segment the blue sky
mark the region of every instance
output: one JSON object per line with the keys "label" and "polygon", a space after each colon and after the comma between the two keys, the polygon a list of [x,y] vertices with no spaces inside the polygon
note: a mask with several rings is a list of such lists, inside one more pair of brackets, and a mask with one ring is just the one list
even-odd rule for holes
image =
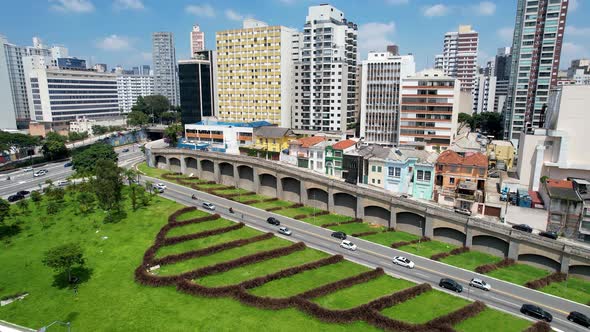
{"label": "blue sky", "polygon": [[[89,59],[95,63],[107,63],[109,67],[118,64],[128,67],[143,64],[151,64],[151,33],[155,31],[170,31],[174,33],[178,59],[188,58],[189,52],[189,33],[193,24],[198,23],[206,34],[206,44],[208,48],[215,48],[215,31],[239,28],[244,17],[252,17],[274,25],[284,25],[302,30],[308,6],[321,3],[317,1],[299,0],[222,0],[212,1],[168,0],[17,0],[4,3],[0,23],[0,33],[6,36],[10,42],[21,45],[31,45],[32,36],[40,36],[46,44],[62,44],[70,49],[70,55]],[[362,58],[371,50],[384,50],[386,44],[393,43],[400,45],[401,54],[411,53],[415,55],[418,69],[432,66],[434,55],[441,52],[443,35],[447,31],[456,31],[459,24],[471,24],[480,34],[480,63],[493,56],[499,47],[510,46],[517,0],[448,0],[444,1],[418,0],[349,0],[329,2],[344,12],[346,17],[359,25],[359,44]],[[567,67],[571,58],[590,57],[590,0],[571,0],[564,42],[562,68]]]}

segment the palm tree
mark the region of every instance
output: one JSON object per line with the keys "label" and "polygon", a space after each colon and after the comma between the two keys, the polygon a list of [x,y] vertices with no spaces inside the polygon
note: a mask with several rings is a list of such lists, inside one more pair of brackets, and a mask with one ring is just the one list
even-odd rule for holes
{"label": "palm tree", "polygon": [[132,169],[125,169],[122,174],[124,178],[128,181],[129,186],[130,185],[134,182],[133,181],[139,178],[139,173],[136,171]]}

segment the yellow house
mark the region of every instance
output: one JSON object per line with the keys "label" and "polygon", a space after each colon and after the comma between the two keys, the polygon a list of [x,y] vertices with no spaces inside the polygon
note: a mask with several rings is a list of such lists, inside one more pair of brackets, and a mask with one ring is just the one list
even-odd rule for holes
{"label": "yellow house", "polygon": [[490,166],[497,167],[499,162],[505,164],[507,169],[512,169],[513,165],[515,153],[515,149],[511,141],[496,140],[492,140],[487,148],[487,154],[489,158]]}
{"label": "yellow house", "polygon": [[261,127],[254,130],[254,135],[255,143],[253,147],[255,149],[274,152],[279,152],[283,150],[288,149],[289,145],[288,146],[289,141],[293,140],[297,138],[294,134],[291,129],[287,128],[270,126],[264,126],[266,127]]}
{"label": "yellow house", "polygon": [[385,172],[387,171],[386,164],[384,160],[379,158],[373,157],[368,160],[367,181],[366,183],[370,185],[375,186],[382,188],[385,188]]}

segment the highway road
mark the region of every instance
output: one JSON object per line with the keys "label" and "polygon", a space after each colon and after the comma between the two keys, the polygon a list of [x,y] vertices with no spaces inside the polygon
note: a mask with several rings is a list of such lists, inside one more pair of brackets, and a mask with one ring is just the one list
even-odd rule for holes
{"label": "highway road", "polygon": [[[312,225],[206,193],[198,191],[163,180],[142,176],[142,181],[162,182],[167,185],[166,191],[161,195],[184,205],[195,205],[200,208],[203,201],[211,202],[217,206],[216,212],[221,214],[225,218],[243,222],[250,226],[265,232],[271,231],[276,233],[278,227],[266,223],[266,219],[271,215],[281,221],[281,226],[288,226],[293,232],[291,238],[276,234],[293,242],[303,241],[310,247],[332,254],[341,254],[347,259],[372,268],[381,267],[389,274],[395,277],[406,279],[418,283],[428,283],[439,290],[438,281],[445,276],[451,278],[462,284],[464,291],[460,294],[452,293],[472,300],[479,300],[485,302],[488,306],[529,319],[518,311],[523,303],[535,304],[542,307],[553,315],[552,327],[558,331],[589,331],[579,325],[569,322],[566,318],[570,311],[578,311],[590,315],[590,307],[564,299],[465,270],[387,247],[357,238],[348,237],[358,246],[358,251],[352,252],[339,247],[340,240],[330,237],[332,231]],[[416,263],[416,269],[408,269],[391,264],[391,258],[398,255],[403,255]],[[490,292],[469,287],[468,283],[473,277],[478,277],[488,282],[493,287]],[[230,206],[234,209],[233,215],[227,210]],[[191,200],[192,194],[196,194],[197,200]]]}

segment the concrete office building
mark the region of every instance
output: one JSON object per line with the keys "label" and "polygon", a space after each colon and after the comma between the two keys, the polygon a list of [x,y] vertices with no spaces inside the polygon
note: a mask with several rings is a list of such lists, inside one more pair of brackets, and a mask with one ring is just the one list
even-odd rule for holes
{"label": "concrete office building", "polygon": [[458,79],[447,76],[440,70],[430,69],[418,73],[414,76],[402,79],[402,103],[400,125],[399,144],[424,148],[428,150],[445,150],[452,144],[457,127],[458,115],[461,109],[461,98],[460,83]]}
{"label": "concrete office building", "polygon": [[86,69],[86,60],[75,58],[67,57],[69,58],[57,58],[57,66],[61,68],[70,69]]}
{"label": "concrete office building", "polygon": [[149,96],[154,94],[154,77],[147,75],[129,75],[125,74],[116,76],[117,86],[117,91],[119,108],[123,113],[127,113],[131,112],[132,108],[136,103],[138,97],[142,97]]}
{"label": "concrete office building", "polygon": [[191,57],[192,57],[196,56],[198,52],[203,51],[205,48],[205,33],[200,30],[200,26],[198,25],[194,25],[191,32],[190,33],[190,39]]}
{"label": "concrete office building", "polygon": [[100,64],[95,64],[92,68],[96,71],[100,73],[106,73],[108,68],[109,67],[105,64],[104,64],[98,63]]}
{"label": "concrete office building", "polygon": [[511,67],[511,51],[510,47],[499,48],[495,58],[494,71],[494,75],[496,79],[495,94],[494,101],[494,105],[493,112],[503,113],[504,109],[507,98]]}
{"label": "concrete office building", "polygon": [[217,64],[215,51],[200,51],[193,54],[193,60],[179,60],[179,73],[180,105],[182,110],[181,119],[183,124],[193,124],[199,122],[206,117],[211,117],[217,115],[216,108],[216,86],[217,82],[215,69]]}
{"label": "concrete office building", "polygon": [[344,17],[344,13],[331,5],[310,6],[300,44],[299,58],[295,66],[296,73],[295,82],[295,104],[292,128],[305,130],[334,131],[345,132],[349,126],[355,125],[355,106],[357,97],[356,80],[357,52],[357,42],[358,26]]}
{"label": "concrete office building", "polygon": [[474,114],[486,112],[493,112],[494,110],[496,89],[496,77],[494,74],[494,62],[488,61],[486,68],[476,75],[472,92],[472,113]]}
{"label": "concrete office building", "polygon": [[169,32],[156,32],[152,34],[152,51],[154,74],[154,93],[167,97],[171,105],[179,106],[178,70],[176,59],[173,34]]}
{"label": "concrete office building", "polygon": [[[478,32],[472,30],[471,25],[460,25],[458,31],[454,32],[446,32],[444,40],[444,45],[442,57],[442,68],[445,75],[458,78],[461,83],[461,90],[466,91],[471,91],[474,86],[475,77],[478,71],[477,61],[479,37]],[[435,66],[440,67],[440,55],[435,60]]]}
{"label": "concrete office building", "polygon": [[590,59],[579,59],[575,60],[572,60],[570,67],[568,68],[567,77],[568,79],[573,81],[577,85],[590,85]]}
{"label": "concrete office building", "polygon": [[298,31],[281,26],[269,26],[264,22],[248,19],[243,22],[243,28],[239,29],[221,31],[216,33],[217,55],[217,66],[218,118],[223,121],[236,122],[244,122],[265,121],[284,127],[290,127],[293,95],[294,69],[292,50],[298,39]]}
{"label": "concrete office building", "polygon": [[510,139],[516,147],[522,132],[543,126],[544,118],[543,112],[544,106],[547,102],[550,89],[557,85],[562,43],[565,27],[568,5],[571,1],[565,0],[542,0],[536,1],[518,0],[512,51],[512,61],[509,88],[506,111],[504,115],[504,125],[505,139]]}
{"label": "concrete office building", "polygon": [[0,100],[2,100],[2,104],[0,106],[0,129],[17,129],[16,114],[16,109],[13,98],[10,73],[10,69],[8,65],[6,48],[7,42],[1,35],[0,38]]}
{"label": "concrete office building", "polygon": [[360,137],[364,138],[364,142],[369,143],[392,146],[399,144],[400,119],[402,92],[402,82],[404,78],[415,75],[415,64],[413,55],[398,56],[388,52],[369,52],[367,60],[362,62],[360,132]]}

